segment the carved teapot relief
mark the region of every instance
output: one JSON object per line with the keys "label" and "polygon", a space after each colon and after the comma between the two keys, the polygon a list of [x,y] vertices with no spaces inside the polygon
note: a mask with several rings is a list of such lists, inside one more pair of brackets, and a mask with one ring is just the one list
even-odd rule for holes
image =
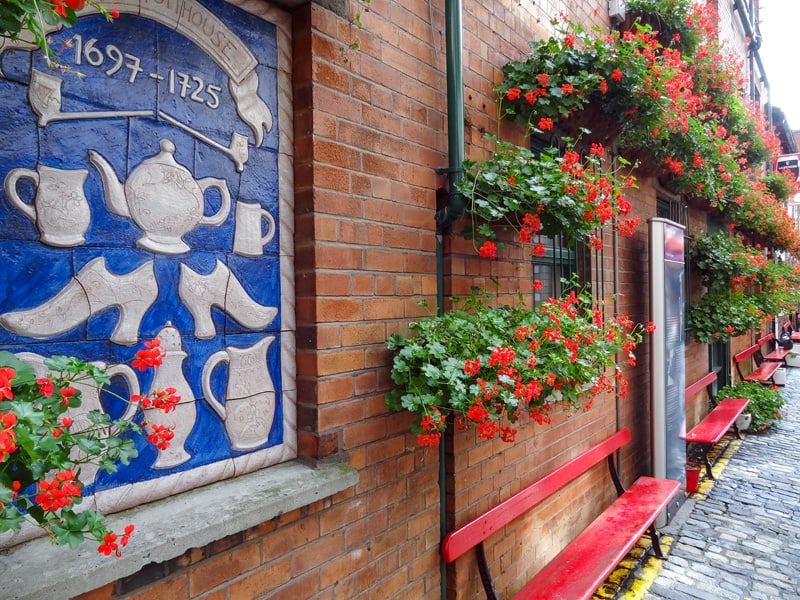
{"label": "carved teapot relief", "polygon": [[[174,255],[187,252],[191,249],[181,238],[199,225],[217,226],[223,223],[228,216],[231,206],[231,197],[225,180],[211,177],[196,180],[188,169],[176,162],[174,155],[176,148],[171,140],[161,139],[160,144],[160,153],[143,161],[130,175],[122,185],[110,164],[96,151],[89,151],[89,160],[101,174],[106,202],[113,213],[132,219],[143,232],[143,236],[136,242],[139,246],[157,253]],[[221,199],[220,208],[212,215],[204,215],[206,191],[212,188],[218,189]]]}

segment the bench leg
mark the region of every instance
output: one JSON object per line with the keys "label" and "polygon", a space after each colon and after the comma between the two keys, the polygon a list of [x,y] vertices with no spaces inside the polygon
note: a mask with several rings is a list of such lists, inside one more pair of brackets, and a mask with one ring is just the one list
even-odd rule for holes
{"label": "bench leg", "polygon": [[497,593],[494,587],[492,578],[487,563],[483,542],[481,542],[475,546],[477,561],[482,584],[483,585],[487,600],[499,600]]}
{"label": "bench leg", "polygon": [[712,466],[709,460],[708,455],[709,451],[713,448],[710,444],[701,444],[702,454],[702,461],[705,467],[707,477],[711,480],[715,480],[712,471]]}
{"label": "bench leg", "polygon": [[657,532],[655,527],[655,523],[652,523],[649,529],[649,532],[651,539],[655,556],[660,559],[664,559],[664,555],[661,548],[660,543],[660,539]]}

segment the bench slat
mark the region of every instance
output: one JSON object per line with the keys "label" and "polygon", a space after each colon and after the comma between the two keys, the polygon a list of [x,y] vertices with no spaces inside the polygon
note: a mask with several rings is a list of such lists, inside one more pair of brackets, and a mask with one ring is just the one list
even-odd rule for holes
{"label": "bench slat", "polygon": [[779,347],[769,353],[765,355],[764,358],[765,361],[775,361],[782,362],[789,353],[791,351],[780,347]]}
{"label": "bench slat", "polygon": [[514,596],[514,600],[523,600],[539,598],[553,600],[578,600],[589,599],[615,569],[680,489],[680,482],[643,476],[638,480],[568,546],[546,566],[519,592]]}
{"label": "bench slat", "polygon": [[734,357],[734,361],[737,363],[741,362],[745,359],[759,351],[760,347],[758,344],[755,344],[738,353]]}
{"label": "bench slat", "polygon": [[775,337],[774,333],[770,333],[758,339],[757,343],[758,345],[762,345],[767,343],[775,339]]}
{"label": "bench slat", "polygon": [[730,429],[748,404],[750,400],[746,398],[726,398],[715,407],[702,421],[687,433],[685,441],[703,444],[717,444]]}
{"label": "bench slat", "polygon": [[771,379],[777,369],[781,367],[781,363],[777,362],[764,362],[743,379],[747,381],[755,381],[764,382]]}
{"label": "bench slat", "polygon": [[540,502],[623,446],[631,440],[631,432],[627,429],[623,429],[602,442],[586,451],[492,508],[488,511],[449,533],[443,539],[441,549],[445,562],[451,562],[533,507]]}
{"label": "bench slat", "polygon": [[716,371],[711,371],[697,381],[685,388],[685,398],[687,401],[700,391],[706,388],[718,378]]}

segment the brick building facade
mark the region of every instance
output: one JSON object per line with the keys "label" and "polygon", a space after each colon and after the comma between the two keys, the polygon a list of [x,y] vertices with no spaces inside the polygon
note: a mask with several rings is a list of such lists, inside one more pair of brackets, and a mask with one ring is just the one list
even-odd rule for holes
{"label": "brick building facade", "polygon": [[[297,458],[290,462],[315,470],[346,464],[347,481],[331,494],[320,494],[241,528],[220,528],[226,535],[196,545],[151,539],[156,560],[144,552],[135,564],[124,556],[115,566],[98,565],[71,588],[81,600],[220,599],[473,599],[483,595],[471,553],[444,569],[438,553],[442,532],[464,523],[617,429],[630,427],[635,441],[621,456],[623,484],[651,471],[649,343],[638,348],[638,366],[628,369],[628,397],[602,397],[587,413],[556,412],[552,424],[538,425],[523,419],[515,444],[479,441],[474,431],[448,434],[441,458],[436,449],[416,447],[408,415],[388,412],[382,398],[391,385],[386,339],[429,311],[418,303],[437,304],[437,295],[463,294],[497,277],[504,292],[514,293],[532,279],[529,259],[509,253],[490,266],[479,260],[471,243],[460,237],[461,220],[441,234],[442,260],[437,260],[437,211],[446,197],[448,155],[445,5],[439,2],[372,0],[368,5],[334,0],[277,8],[290,33],[289,46],[278,50],[290,57],[292,115],[293,235],[293,286],[281,290],[295,300]],[[525,53],[528,41],[549,35],[549,19],[559,12],[587,26],[611,27],[605,4],[564,0],[529,3],[465,0],[462,7],[466,155],[475,159],[489,151],[485,132],[521,138],[521,131],[498,119],[494,86],[501,80],[501,66]],[[511,594],[593,519],[595,508],[615,494],[603,471],[595,470],[491,540],[486,550],[501,596]],[[679,200],[646,176],[628,197],[643,223],[630,239],[606,235],[605,250],[591,253],[588,272],[596,296],[640,323],[649,320],[647,219],[661,215],[659,207]],[[691,341],[686,346],[687,383],[699,379],[709,365],[708,347]],[[688,232],[706,227],[706,212],[688,208]],[[701,397],[686,405],[689,427],[705,413]],[[250,0],[241,7],[258,12],[261,0]],[[230,516],[223,510],[213,517],[223,524]],[[272,465],[255,474],[268,481]],[[357,11],[364,27],[354,24]]]}

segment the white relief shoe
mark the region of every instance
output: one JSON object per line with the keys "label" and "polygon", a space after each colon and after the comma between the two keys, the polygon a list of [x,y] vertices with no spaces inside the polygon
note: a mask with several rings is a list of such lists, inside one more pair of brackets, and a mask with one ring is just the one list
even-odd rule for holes
{"label": "white relief shoe", "polygon": [[179,287],[179,296],[193,317],[195,325],[195,336],[200,339],[210,339],[217,335],[211,313],[212,307],[219,308],[240,325],[251,330],[260,330],[270,324],[277,315],[278,311],[276,307],[260,305],[251,298],[225,264],[218,260],[214,269],[209,275],[200,275],[182,263]]}
{"label": "white relief shoe", "polygon": [[110,338],[112,342],[122,345],[134,345],[138,340],[139,328],[144,315],[157,298],[158,287],[153,268],[153,260],[124,275],[114,275],[107,270],[104,257],[98,257],[87,263],[75,277],[54,297],[36,308],[6,313],[0,317],[0,324],[8,330],[19,335],[40,339],[54,337],[65,333],[89,319],[93,315],[113,306],[119,308],[119,319]]}

